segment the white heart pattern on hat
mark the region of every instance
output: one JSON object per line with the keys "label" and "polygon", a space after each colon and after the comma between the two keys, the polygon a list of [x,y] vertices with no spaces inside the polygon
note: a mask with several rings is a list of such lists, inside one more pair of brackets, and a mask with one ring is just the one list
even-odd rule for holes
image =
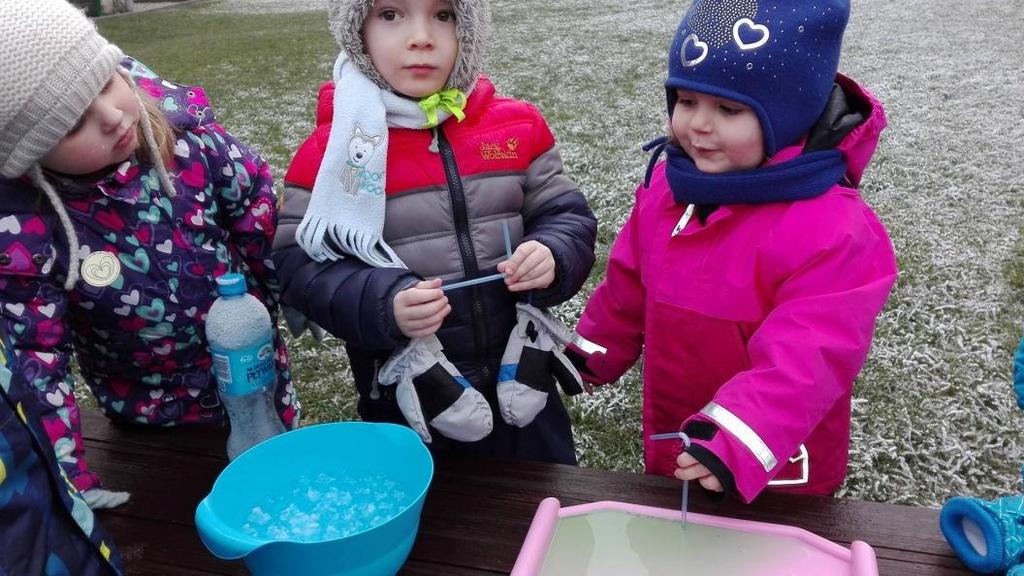
{"label": "white heart pattern on hat", "polygon": [[[734,23],[732,30],[733,38],[738,47],[742,50],[752,50],[763,46],[769,39],[770,33],[767,27],[763,25],[757,24],[752,20],[748,18],[741,18]],[[740,30],[745,27],[761,33],[761,37],[757,40],[753,42],[745,42],[740,35]]]}
{"label": "white heart pattern on hat", "polygon": [[[696,66],[705,60],[708,55],[709,49],[707,43],[700,41],[696,34],[689,34],[684,41],[680,53],[682,64],[687,67]],[[695,47],[701,50],[700,56],[693,59],[687,58],[687,49],[691,44]]]}
{"label": "white heart pattern on hat", "polygon": [[0,233],[6,233],[21,234],[21,227],[20,223],[15,216],[11,215],[0,219]]}

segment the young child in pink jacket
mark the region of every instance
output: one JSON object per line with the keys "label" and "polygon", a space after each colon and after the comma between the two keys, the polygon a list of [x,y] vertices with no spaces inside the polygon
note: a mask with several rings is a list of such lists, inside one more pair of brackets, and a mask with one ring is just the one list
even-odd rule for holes
{"label": "young child in pink jacket", "polygon": [[[893,249],[884,227],[856,190],[886,122],[880,103],[868,91],[837,72],[842,35],[849,15],[849,0],[773,0],[765,2],[697,0],[685,14],[669,49],[666,90],[671,136],[660,140],[644,182],[636,191],[634,208],[610,252],[606,276],[588,303],[577,330],[584,337],[608,350],[578,361],[586,379],[599,384],[617,380],[642,354],[644,365],[643,425],[646,471],[698,482],[709,490],[733,492],[749,503],[767,486],[801,493],[828,494],[840,487],[847,468],[852,384],[867,357],[875,321],[898,274]],[[652,442],[649,435],[682,430],[693,442],[683,453],[680,441]]]}

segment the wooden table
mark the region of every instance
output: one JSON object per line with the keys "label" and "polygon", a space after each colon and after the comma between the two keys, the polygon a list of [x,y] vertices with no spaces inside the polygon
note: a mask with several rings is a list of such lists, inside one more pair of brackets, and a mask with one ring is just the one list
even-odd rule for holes
{"label": "wooden table", "polygon": [[[401,574],[459,576],[508,574],[513,566],[537,506],[544,497],[556,496],[564,506],[603,500],[617,500],[667,508],[678,507],[680,484],[668,478],[557,465],[499,460],[473,460],[445,457],[437,459],[435,476],[426,501],[415,546]],[[133,494],[130,503],[118,509],[99,513],[100,520],[111,534],[124,557],[127,574],[192,576],[248,574],[242,563],[217,560],[201,544],[193,523],[194,510],[226,463],[223,430],[120,428],[92,410],[83,412],[88,461],[112,489],[127,489]],[[876,550],[881,575],[945,575],[969,573],[953,555],[938,530],[937,510],[849,500],[765,494],[749,507],[736,501],[711,502],[698,489],[691,492],[691,510],[703,513],[795,525],[847,546],[854,539],[864,540]]]}

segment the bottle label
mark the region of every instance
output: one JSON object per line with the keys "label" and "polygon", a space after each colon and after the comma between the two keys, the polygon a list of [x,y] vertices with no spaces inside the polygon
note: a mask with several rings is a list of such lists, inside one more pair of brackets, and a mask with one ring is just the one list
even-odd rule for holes
{"label": "bottle label", "polygon": [[274,349],[271,341],[248,349],[233,351],[227,351],[211,347],[215,375],[218,382],[218,388],[221,393],[233,396],[239,396],[249,394],[266,388],[274,383],[276,378],[276,367],[274,359]]}

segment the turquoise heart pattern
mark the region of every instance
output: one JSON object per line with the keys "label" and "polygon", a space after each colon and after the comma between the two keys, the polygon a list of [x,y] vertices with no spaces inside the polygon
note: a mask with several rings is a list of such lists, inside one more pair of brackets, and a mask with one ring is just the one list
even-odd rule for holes
{"label": "turquoise heart pattern", "polygon": [[132,256],[122,253],[118,257],[123,265],[136,272],[145,274],[149,272],[150,266],[150,260],[145,250],[139,247]]}

